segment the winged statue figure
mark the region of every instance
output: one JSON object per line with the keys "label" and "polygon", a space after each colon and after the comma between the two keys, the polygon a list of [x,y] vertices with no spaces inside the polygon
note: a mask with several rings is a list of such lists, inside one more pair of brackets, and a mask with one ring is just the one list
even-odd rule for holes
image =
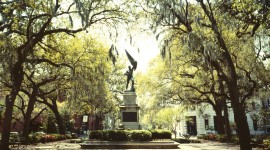
{"label": "winged statue figure", "polygon": [[133,71],[135,71],[137,67],[137,61],[129,54],[127,50],[125,50],[127,56],[132,66],[128,66],[128,69],[125,74],[127,77],[126,90],[127,90],[130,82],[131,80],[131,84],[130,91],[135,91],[134,84]]}

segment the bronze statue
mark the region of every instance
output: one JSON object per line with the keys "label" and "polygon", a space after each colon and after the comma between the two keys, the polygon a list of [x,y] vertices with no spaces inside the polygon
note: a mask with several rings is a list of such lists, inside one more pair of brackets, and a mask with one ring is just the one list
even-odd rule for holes
{"label": "bronze statue", "polygon": [[135,91],[134,84],[133,71],[135,71],[137,67],[137,61],[135,61],[133,57],[127,52],[127,50],[125,50],[126,52],[126,54],[132,66],[132,69],[131,66],[128,66],[128,69],[125,74],[127,77],[126,89],[127,91],[129,85],[130,79],[132,83],[131,86],[130,91]]}

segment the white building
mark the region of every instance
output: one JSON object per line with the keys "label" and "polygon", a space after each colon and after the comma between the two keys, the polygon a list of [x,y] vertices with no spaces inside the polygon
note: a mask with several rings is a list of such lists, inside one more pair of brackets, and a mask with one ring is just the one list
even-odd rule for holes
{"label": "white building", "polygon": [[[200,104],[191,109],[189,109],[185,112],[181,114],[185,114],[181,117],[180,121],[177,127],[177,136],[189,134],[190,135],[197,135],[211,133],[216,133],[216,115],[211,105],[207,104]],[[248,111],[247,114],[247,119],[251,135],[252,134],[257,134],[270,133],[270,131],[269,116],[268,120],[262,119],[259,112],[260,110],[265,109],[268,111],[270,107],[270,98],[269,100],[261,101],[254,109],[254,105],[251,105],[253,111]],[[234,118],[232,109],[229,109],[229,119],[230,125],[234,125]],[[200,107],[203,107],[204,109],[203,111],[199,111]],[[256,117],[254,121],[254,114],[256,114],[257,118]],[[232,126],[231,128],[233,132],[231,133],[235,133]]]}

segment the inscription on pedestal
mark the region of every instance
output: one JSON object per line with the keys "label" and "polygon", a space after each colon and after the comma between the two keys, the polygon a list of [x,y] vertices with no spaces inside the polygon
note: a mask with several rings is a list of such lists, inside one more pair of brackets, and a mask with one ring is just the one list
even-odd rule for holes
{"label": "inscription on pedestal", "polygon": [[137,96],[135,92],[127,91],[126,90],[123,94],[123,105],[120,105],[121,116],[122,124],[123,124],[125,129],[140,129],[139,120],[139,111],[140,107],[138,106],[136,102],[136,98]]}
{"label": "inscription on pedestal", "polygon": [[123,122],[137,122],[137,112],[123,112],[122,116],[123,114]]}

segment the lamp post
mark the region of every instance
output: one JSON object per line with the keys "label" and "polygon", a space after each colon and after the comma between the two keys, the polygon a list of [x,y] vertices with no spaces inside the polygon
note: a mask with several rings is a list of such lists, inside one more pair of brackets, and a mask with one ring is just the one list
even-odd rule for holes
{"label": "lamp post", "polygon": [[88,118],[89,118],[88,114],[84,114],[83,116],[82,125],[82,135],[86,135],[86,131],[88,128]]}

